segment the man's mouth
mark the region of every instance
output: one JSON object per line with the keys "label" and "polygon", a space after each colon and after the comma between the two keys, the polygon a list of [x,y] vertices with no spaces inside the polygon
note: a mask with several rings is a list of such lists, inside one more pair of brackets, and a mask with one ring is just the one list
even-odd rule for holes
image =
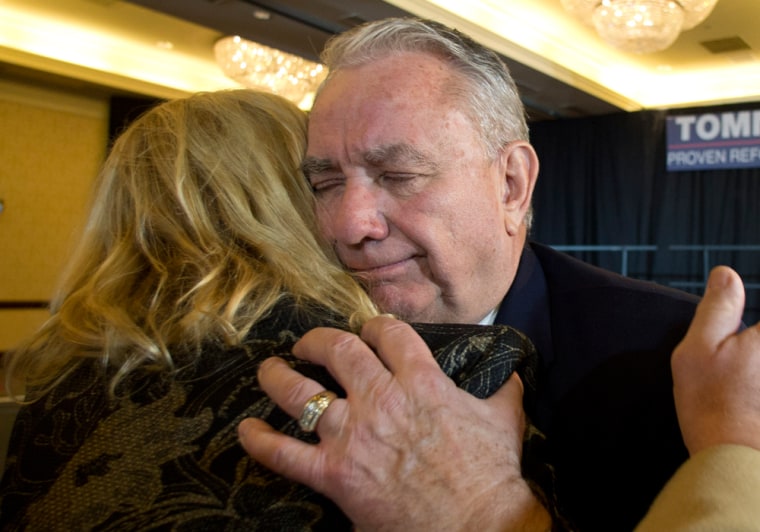
{"label": "man's mouth", "polygon": [[356,276],[370,281],[381,281],[396,276],[405,272],[408,266],[408,261],[413,260],[413,256],[399,260],[390,262],[385,262],[378,264],[359,264],[347,265],[348,269]]}

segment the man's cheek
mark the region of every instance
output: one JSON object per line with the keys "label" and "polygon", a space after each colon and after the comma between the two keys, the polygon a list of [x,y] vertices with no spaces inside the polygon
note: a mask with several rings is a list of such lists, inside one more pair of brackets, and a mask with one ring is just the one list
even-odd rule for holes
{"label": "man's cheek", "polygon": [[335,239],[334,234],[332,229],[333,225],[333,221],[328,209],[323,206],[317,205],[316,209],[317,223],[317,228],[322,237],[329,242],[331,245]]}

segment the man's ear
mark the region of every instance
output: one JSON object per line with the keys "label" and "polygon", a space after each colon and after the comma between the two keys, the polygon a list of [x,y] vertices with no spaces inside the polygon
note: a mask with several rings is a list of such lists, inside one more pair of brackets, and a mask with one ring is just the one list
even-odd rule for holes
{"label": "man's ear", "polygon": [[539,167],[538,157],[533,147],[526,141],[514,141],[504,146],[499,154],[504,181],[502,201],[505,211],[505,224],[507,232],[511,235],[516,234],[531,206],[532,196],[537,179]]}

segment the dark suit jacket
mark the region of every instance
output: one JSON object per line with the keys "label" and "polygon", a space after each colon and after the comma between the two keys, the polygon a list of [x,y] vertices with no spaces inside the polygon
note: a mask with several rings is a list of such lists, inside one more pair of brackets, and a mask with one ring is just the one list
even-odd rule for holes
{"label": "dark suit jacket", "polygon": [[[545,278],[549,315],[546,334],[550,339],[551,360],[544,359],[539,375],[537,401],[534,422],[547,436],[554,455],[559,502],[567,517],[581,530],[632,530],[668,479],[688,456],[680,435],[673,399],[670,354],[687,330],[698,300],[695,296],[652,283],[630,279],[589,265],[545,246],[530,243]],[[538,347],[547,339],[536,338],[526,331]]]}

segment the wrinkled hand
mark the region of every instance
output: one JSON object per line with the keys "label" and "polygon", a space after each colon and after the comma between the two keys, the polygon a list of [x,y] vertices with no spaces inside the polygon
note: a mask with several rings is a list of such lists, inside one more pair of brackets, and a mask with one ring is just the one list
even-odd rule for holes
{"label": "wrinkled hand", "polygon": [[[243,421],[238,430],[243,447],[255,459],[280,474],[307,485],[333,499],[361,530],[432,530],[549,529],[549,518],[520,475],[520,459],[525,421],[522,406],[522,383],[515,375],[491,398],[482,401],[457,388],[438,366],[423,340],[406,324],[383,315],[366,323],[360,337],[334,329],[322,328],[311,331],[294,347],[295,356],[326,366],[347,393],[346,399],[335,399],[316,425],[321,442],[315,446],[279,433],[258,418]],[[258,373],[261,386],[280,407],[297,419],[306,401],[323,387],[299,374],[281,359],[272,358],[262,364]]]}
{"label": "wrinkled hand", "polygon": [[743,285],[737,273],[727,267],[717,267],[711,272],[705,293],[686,336],[673,352],[672,362],[675,400],[679,421],[686,445],[691,455],[707,447],[722,444],[736,444],[749,446],[760,450],[760,323],[737,334],[741,321],[744,303]]}

